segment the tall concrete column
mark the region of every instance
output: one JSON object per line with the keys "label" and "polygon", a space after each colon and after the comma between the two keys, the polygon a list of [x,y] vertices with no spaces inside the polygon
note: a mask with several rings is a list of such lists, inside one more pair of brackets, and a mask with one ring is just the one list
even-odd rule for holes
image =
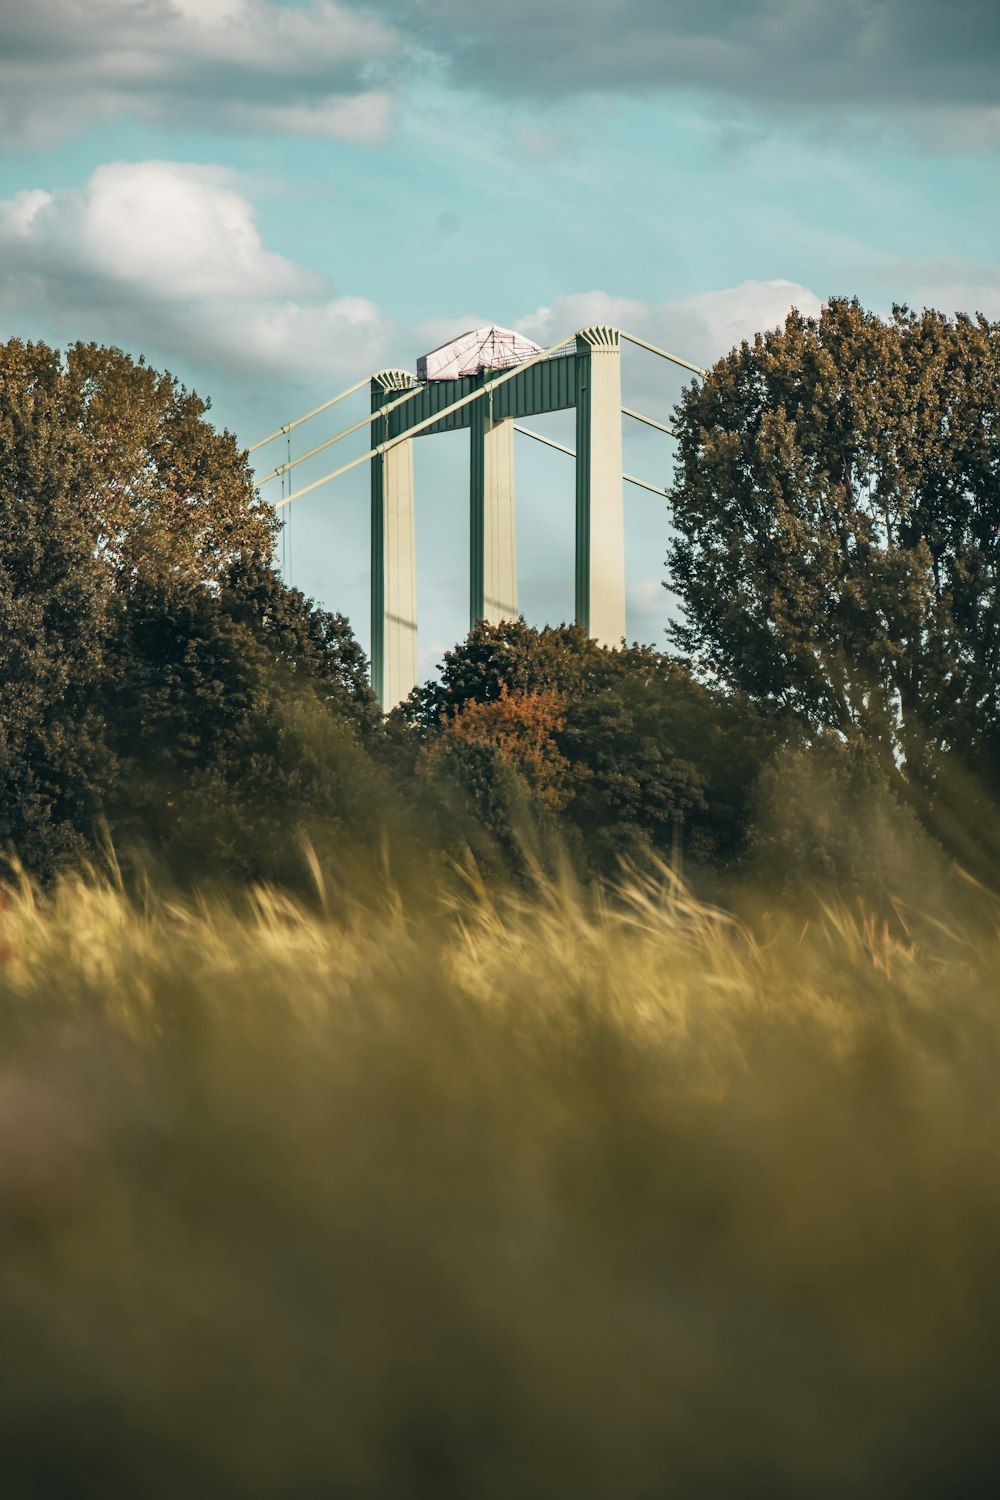
{"label": "tall concrete column", "polygon": [[511,418],[493,421],[489,396],[485,396],[471,406],[470,427],[470,628],[480,619],[493,623],[515,618],[518,614],[514,461],[514,424]]}
{"label": "tall concrete column", "polygon": [[620,345],[618,329],[600,326],[587,329],[577,335],[578,373],[576,487],[576,621],[602,644],[613,646],[620,644],[626,629],[625,606],[624,531]]}
{"label": "tall concrete column", "polygon": [[[406,697],[418,680],[414,493],[412,440],[404,440],[371,460],[371,637],[372,685],[385,712]],[[374,413],[415,383],[406,371],[385,370],[371,378],[371,404]],[[372,422],[372,446],[385,441],[390,436],[390,418],[382,416]]]}

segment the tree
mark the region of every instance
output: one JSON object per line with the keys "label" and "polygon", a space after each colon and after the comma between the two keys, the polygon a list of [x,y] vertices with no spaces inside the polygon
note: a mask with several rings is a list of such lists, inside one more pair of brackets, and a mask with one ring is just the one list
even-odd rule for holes
{"label": "tree", "polygon": [[235,622],[245,625],[252,633],[265,661],[287,684],[308,684],[337,715],[351,722],[358,734],[370,735],[382,724],[377,699],[370,685],[368,663],[345,615],[322,609],[296,589],[284,583],[273,567],[259,559],[235,563],[228,571],[219,597],[223,610]]}
{"label": "tree", "polygon": [[394,737],[408,724],[425,756],[461,775],[484,816],[495,822],[500,813],[489,782],[499,760],[515,771],[549,810],[558,810],[597,868],[613,869],[620,856],[635,857],[651,850],[669,856],[680,832],[688,851],[700,857],[737,854],[746,825],[751,787],[763,753],[761,724],[737,696],[729,699],[695,681],[685,663],[643,646],[612,650],[599,645],[578,625],[533,629],[522,620],[493,625],[478,623],[465,642],[444,657],[440,678],[416,692],[394,715]]}
{"label": "tree", "polygon": [[316,609],[271,570],[262,566],[234,569],[222,590],[156,578],[137,581],[121,614],[114,669],[109,672],[103,707],[108,736],[121,770],[107,813],[118,844],[157,860],[174,878],[213,876],[294,885],[306,874],[300,839],[308,836],[324,864],[343,863],[349,846],[370,850],[390,800],[387,787],[367,748],[378,719],[374,697],[364,678],[364,660],[345,619]]}
{"label": "tree", "polygon": [[117,830],[159,830],[172,806],[175,843],[183,804],[192,838],[197,809],[219,809],[217,847],[233,841],[239,806],[245,850],[253,845],[252,818],[283,821],[284,844],[310,808],[329,825],[348,814],[337,804],[336,765],[351,766],[352,788],[364,755],[355,742],[379,721],[360,650],[344,618],[327,614],[284,586],[269,564],[276,528],[273,512],[255,494],[249,466],[230,434],[216,432],[205,419],[208,404],[119,350],[77,344],[63,357],[50,347],[13,340],[0,346],[0,853],[13,851],[41,876],[88,851],[100,817],[113,814]]}
{"label": "tree", "polygon": [[501,684],[498,697],[484,701],[469,699],[441,724],[439,733],[425,746],[424,760],[431,768],[448,764],[468,746],[492,746],[524,779],[541,803],[552,810],[561,810],[574,795],[571,783],[572,764],[559,750],[557,737],[565,728],[565,703],[561,695],[550,689],[510,692],[506,683]]}
{"label": "tree", "polygon": [[899,783],[872,748],[857,738],[845,743],[828,734],[806,747],[782,747],[762,772],[757,785],[748,859],[753,875],[747,893],[766,900],[777,891],[787,900],[811,908],[816,899],[859,900],[864,910],[898,923],[901,903],[910,910],[944,911],[948,897],[947,862],[941,847],[922,825],[908,801],[900,797]]}
{"label": "tree", "polygon": [[[249,465],[231,433],[217,431],[205,420],[210,404],[182,387],[169,373],[160,373],[115,348],[75,344],[58,366],[55,419],[77,431],[77,460],[71,488],[92,531],[97,550],[111,570],[117,588],[127,588],[137,576],[161,571],[171,577],[218,583],[237,562],[270,557],[278,527],[272,508],[257,498]],[[53,358],[43,345],[8,345],[29,369],[33,360]]]}
{"label": "tree", "polygon": [[15,343],[0,346],[0,855],[14,850],[31,868],[47,874],[59,860],[79,854],[84,846],[81,829],[96,818],[115,770],[93,699],[106,667],[106,642],[113,623],[113,603],[105,569],[95,550],[93,530],[79,502],[80,474],[86,463],[87,441],[66,411],[63,369],[55,350]]}
{"label": "tree", "polygon": [[783,328],[742,344],[685,393],[675,414],[680,442],[674,497],[675,542],[669,559],[670,579],[685,612],[673,638],[705,671],[778,716],[791,717],[813,738],[831,730],[843,739],[862,738],[914,777],[927,776],[939,756],[956,754],[996,779],[1000,729],[1000,324],[897,307],[888,322],[864,311],[856,301],[835,299],[813,320],[792,312]]}

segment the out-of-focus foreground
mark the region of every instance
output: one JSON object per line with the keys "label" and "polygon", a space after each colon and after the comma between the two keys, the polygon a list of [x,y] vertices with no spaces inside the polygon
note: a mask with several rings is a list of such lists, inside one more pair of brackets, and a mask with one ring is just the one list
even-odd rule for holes
{"label": "out-of-focus foreground", "polygon": [[5,1500],[32,1497],[467,1497],[930,1496],[995,1492],[1000,1306],[999,930],[988,913],[884,927],[832,908],[807,922],[771,916],[746,927],[693,902],[665,880],[606,899],[555,886],[525,898],[468,891],[415,913],[393,896],[327,917],[262,894],[242,908],[132,900],[95,880],[12,892],[0,917],[0,1450]]}

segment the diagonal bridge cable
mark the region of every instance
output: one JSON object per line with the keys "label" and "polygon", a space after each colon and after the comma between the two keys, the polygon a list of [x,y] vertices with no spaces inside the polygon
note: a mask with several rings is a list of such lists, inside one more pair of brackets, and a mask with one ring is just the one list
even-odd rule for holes
{"label": "diagonal bridge cable", "polygon": [[708,371],[703,368],[678,357],[634,335],[619,330],[620,338],[624,339],[638,347],[642,348],[703,378],[707,376]]}
{"label": "diagonal bridge cable", "polygon": [[[287,461],[256,481],[257,485],[261,485],[275,478],[285,475],[289,470],[374,422],[378,417],[387,415],[422,392],[423,387],[417,384],[400,397],[366,416],[309,450],[294,457],[289,456]],[[368,384],[370,376],[333,400],[340,400]],[[322,407],[296,421],[303,422],[326,407]]]}
{"label": "diagonal bridge cable", "polygon": [[280,436],[288,434],[295,428],[355,393],[368,383],[369,377],[366,377],[309,412],[283,425],[273,433],[253,444],[246,450],[248,454],[254,452],[270,443]]}
{"label": "diagonal bridge cable", "polygon": [[[387,415],[421,392],[424,387],[418,386],[401,397],[367,416],[311,449],[288,460],[256,481],[259,486],[284,475],[292,468],[321,452],[373,422],[377,417]],[[624,405],[622,411],[624,415],[673,437],[678,436],[674,429]],[[360,387],[352,387],[352,393]],[[523,363],[518,368],[525,368]],[[300,421],[308,420],[302,417]]]}
{"label": "diagonal bridge cable", "polygon": [[[547,359],[574,341],[575,333],[524,361],[511,367],[476,391],[470,393],[411,427],[394,439],[375,445],[367,452],[310,483],[271,503],[278,509],[333,480],[412,437],[474,401],[532,365]],[[294,467],[372,423],[379,417],[387,416],[423,392],[425,386],[417,384],[395,400],[373,412],[316,446],[278,466],[256,482],[261,485],[286,474]],[[248,453],[253,452],[356,392],[369,383],[371,377],[367,377],[320,406],[281,427],[275,433],[248,448]],[[636,336],[619,330],[621,338],[695,374],[704,377],[708,371]],[[623,414],[674,437],[676,433],[669,427],[623,405]],[[670,493],[631,476],[624,476],[629,482],[661,495]],[[517,431],[556,448],[563,447],[528,429],[517,427]]]}
{"label": "diagonal bridge cable", "polygon": [[[548,358],[575,340],[575,333],[526,360],[506,370],[485,385],[426,417],[395,438],[376,445],[357,458],[273,503],[277,509],[329,482],[374,457],[384,454],[400,443],[411,438],[460,409],[483,397],[530,366]],[[423,387],[418,385],[404,397],[372,414],[372,418],[387,414],[422,391]],[[363,421],[359,426],[367,425]]]}
{"label": "diagonal bridge cable", "polygon": [[622,414],[637,421],[662,432],[673,438],[677,438],[678,434],[674,429],[626,406],[621,407]]}
{"label": "diagonal bridge cable", "polygon": [[[515,422],[514,431],[565,454],[576,459],[576,450],[558,442],[520,424]],[[666,498],[671,498],[671,492],[655,486],[634,476],[623,472],[622,477],[623,481],[632,485],[639,487]]]}

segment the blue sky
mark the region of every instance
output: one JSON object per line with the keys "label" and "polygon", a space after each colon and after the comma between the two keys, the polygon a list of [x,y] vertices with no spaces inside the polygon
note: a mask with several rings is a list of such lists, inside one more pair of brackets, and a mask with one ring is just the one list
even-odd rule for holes
{"label": "blue sky", "polygon": [[[974,0],[546,0],[511,0],[490,8],[469,0],[399,0],[364,4],[319,0],[0,0],[0,335],[115,342],[168,368],[212,399],[215,416],[247,443],[385,364],[414,368],[417,355],[476,321],[499,321],[549,343],[591,320],[611,321],[702,363],[796,306],[812,312],[832,293],[854,294],[880,311],[897,301],[999,315],[1000,7]],[[465,627],[467,507],[462,437],[417,443],[421,654],[425,672]],[[344,609],[367,644],[368,494],[363,469],[295,504],[283,551],[290,578],[329,607]],[[572,473],[569,459],[519,448],[519,552],[524,610],[536,623],[572,612]],[[661,587],[670,513],[656,496],[627,492],[629,634],[660,643],[670,601]],[[632,350],[625,355],[626,400],[666,419],[681,382]],[[657,483],[670,483],[671,443],[657,434],[628,430],[625,467]],[[301,447],[335,431],[334,418],[303,428]],[[363,395],[337,408],[336,417],[362,415]],[[546,431],[565,437],[566,419],[549,418]],[[363,434],[335,452],[360,453]]]}

